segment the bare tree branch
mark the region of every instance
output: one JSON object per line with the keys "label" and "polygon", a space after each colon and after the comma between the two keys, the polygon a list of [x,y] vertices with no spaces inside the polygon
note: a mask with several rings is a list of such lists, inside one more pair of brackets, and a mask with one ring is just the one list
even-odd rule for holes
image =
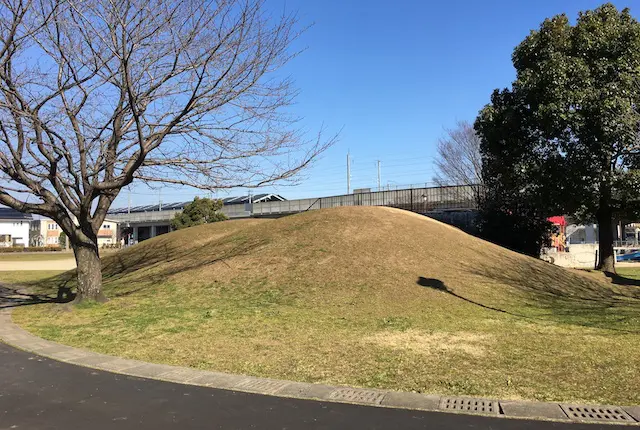
{"label": "bare tree branch", "polygon": [[297,93],[290,79],[274,74],[297,54],[289,49],[299,34],[296,15],[270,16],[262,0],[177,0],[0,0],[0,203],[19,210],[46,215],[58,221],[74,246],[95,249],[97,232],[109,208],[122,189],[136,179],[210,189],[244,186],[256,187],[275,182],[291,181],[334,141],[335,137],[306,140],[287,110]]}
{"label": "bare tree branch", "polygon": [[482,160],[480,150],[480,142],[472,125],[465,121],[459,121],[454,129],[446,129],[446,135],[438,140],[437,149],[437,157],[435,163],[437,171],[433,181],[440,185],[480,185],[483,183],[482,176]]}

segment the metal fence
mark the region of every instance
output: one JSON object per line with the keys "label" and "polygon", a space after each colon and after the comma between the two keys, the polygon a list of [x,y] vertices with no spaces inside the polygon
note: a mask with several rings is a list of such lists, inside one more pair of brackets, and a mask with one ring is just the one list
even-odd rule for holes
{"label": "metal fence", "polygon": [[[255,203],[251,204],[233,204],[225,205],[221,210],[230,218],[239,218],[267,216],[276,216],[326,208],[345,206],[388,206],[425,214],[430,213],[448,211],[472,211],[477,209],[476,198],[480,190],[479,186],[447,186],[443,187],[429,187],[357,193],[327,197]],[[145,223],[170,221],[181,210],[161,210],[155,211],[109,214],[107,218],[120,222]]]}
{"label": "metal fence", "polygon": [[253,216],[264,216],[343,206],[385,206],[394,207],[421,213],[446,210],[477,210],[476,198],[480,190],[479,186],[448,186],[444,187],[416,188],[399,190],[379,191],[350,194],[312,199],[307,199],[260,203],[253,204],[252,212]]}
{"label": "metal fence", "polygon": [[619,241],[614,241],[614,247],[619,248],[640,248],[640,242],[637,240],[627,240],[623,241],[617,240]]}
{"label": "metal fence", "polygon": [[[167,222],[173,219],[175,215],[181,213],[183,210],[175,210],[163,210],[139,212],[108,214],[106,218],[119,222],[145,223],[162,222]],[[230,218],[242,218],[251,217],[251,205],[243,204],[235,204],[224,206],[221,211]]]}

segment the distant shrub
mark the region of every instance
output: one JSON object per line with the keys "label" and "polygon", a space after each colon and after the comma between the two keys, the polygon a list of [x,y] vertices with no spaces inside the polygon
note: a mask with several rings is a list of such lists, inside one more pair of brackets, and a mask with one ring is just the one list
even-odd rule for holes
{"label": "distant shrub", "polygon": [[58,246],[52,246],[48,247],[26,247],[24,248],[24,252],[58,252],[62,251],[62,247]]}
{"label": "distant shrub", "polygon": [[221,212],[223,205],[222,200],[195,197],[193,201],[185,206],[182,212],[178,214],[172,219],[171,224],[173,230],[177,230],[198,225],[227,220],[227,216]]}
{"label": "distant shrub", "polygon": [[58,246],[52,247],[27,247],[15,246],[13,247],[0,247],[0,253],[10,253],[33,252],[57,252],[62,251],[62,248]]}
{"label": "distant shrub", "polygon": [[23,252],[23,247],[4,247],[0,248],[0,253],[12,253]]}
{"label": "distant shrub", "polygon": [[65,233],[63,232],[61,232],[59,236],[59,240],[58,240],[60,248],[66,248],[67,244],[67,238]]}

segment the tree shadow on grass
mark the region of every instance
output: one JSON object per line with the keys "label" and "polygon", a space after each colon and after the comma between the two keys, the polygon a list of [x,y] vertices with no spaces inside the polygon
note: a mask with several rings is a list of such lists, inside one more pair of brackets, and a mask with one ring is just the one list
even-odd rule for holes
{"label": "tree shadow on grass", "polygon": [[[228,265],[228,260],[248,254],[268,243],[269,239],[246,236],[241,233],[233,232],[225,236],[218,237],[195,246],[187,241],[177,245],[172,235],[165,235],[106,256],[102,260],[103,287],[108,297],[126,297],[142,291],[153,285],[161,285],[172,275],[220,263]],[[75,298],[76,278],[76,269],[45,279],[19,286],[11,285],[0,285],[0,308],[49,303],[69,303]],[[117,283],[124,278],[127,282]]]}
{"label": "tree shadow on grass", "polygon": [[227,264],[227,260],[246,255],[268,243],[266,239],[244,237],[240,235],[231,235],[231,236],[205,243],[198,246],[176,246],[165,236],[158,240],[141,245],[105,258],[103,262],[103,281],[108,282],[118,280],[137,271],[145,281],[154,283],[165,281],[169,276],[220,263]]}
{"label": "tree shadow on grass", "polygon": [[45,293],[41,294],[35,293],[28,291],[21,287],[4,285],[0,285],[0,309],[48,303],[57,303],[62,304],[72,302],[75,298],[75,293],[72,292],[70,288],[64,287],[59,287],[54,295]]}
{"label": "tree shadow on grass", "polygon": [[496,307],[488,304],[481,303],[458,294],[446,286],[444,282],[438,279],[419,277],[417,281],[418,285],[441,291],[466,302],[485,309],[519,318],[548,322],[552,322],[576,325],[588,328],[597,328],[610,330],[623,333],[634,334],[640,333],[640,329],[637,326],[637,320],[640,314],[640,304],[636,300],[625,297],[617,299],[609,295],[607,300],[598,301],[591,297],[581,298],[581,297],[561,295],[557,297],[550,297],[549,292],[545,290],[544,294],[534,295],[534,303],[529,308],[536,311],[529,314]]}
{"label": "tree shadow on grass", "polygon": [[640,289],[630,287],[638,286],[640,282],[614,274],[605,274],[612,279],[612,285],[566,269],[533,259],[506,259],[498,265],[475,265],[468,268],[472,273],[510,286],[533,297],[539,301],[551,301],[564,300],[580,302],[594,302],[600,306],[604,305],[608,307],[625,306],[632,304],[640,305]]}
{"label": "tree shadow on grass", "polygon": [[605,276],[611,279],[612,283],[617,285],[630,286],[640,287],[640,280],[626,277],[618,274],[609,272],[605,272]]}
{"label": "tree shadow on grass", "polygon": [[517,317],[524,318],[531,318],[527,316],[520,314],[510,312],[506,310],[486,305],[472,300],[455,293],[451,290],[439,279],[419,277],[416,283],[421,286],[431,288],[436,290],[445,292],[453,296],[466,302],[483,308],[489,310],[510,315]]}

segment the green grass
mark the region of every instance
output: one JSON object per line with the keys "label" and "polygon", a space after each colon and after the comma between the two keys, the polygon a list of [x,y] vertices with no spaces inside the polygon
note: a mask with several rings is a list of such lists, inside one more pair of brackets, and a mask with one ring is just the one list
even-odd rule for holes
{"label": "green grass", "polygon": [[0,284],[11,285],[33,285],[35,289],[39,289],[35,286],[39,285],[43,286],[42,290],[46,293],[51,291],[51,286],[42,283],[55,279],[57,283],[57,276],[61,274],[61,271],[0,271]]}
{"label": "green grass", "polygon": [[[624,404],[640,404],[640,312],[639,271],[621,269],[619,278],[611,280],[599,274],[570,271],[499,248],[443,225],[399,211],[370,208],[346,208],[305,214],[272,221],[233,221],[192,228],[153,239],[104,259],[105,292],[112,300],[104,305],[86,304],[69,311],[55,304],[17,308],[13,319],[31,332],[58,342],[135,359],[237,373],[294,380],[432,393],[486,396],[503,398]],[[24,280],[39,290],[52,293],[60,285],[74,285],[71,272],[34,283],[34,276]],[[9,274],[16,283],[21,276]]]}
{"label": "green grass", "polygon": [[631,280],[640,280],[640,268],[634,268],[625,267],[621,268],[617,268],[617,274]]}

